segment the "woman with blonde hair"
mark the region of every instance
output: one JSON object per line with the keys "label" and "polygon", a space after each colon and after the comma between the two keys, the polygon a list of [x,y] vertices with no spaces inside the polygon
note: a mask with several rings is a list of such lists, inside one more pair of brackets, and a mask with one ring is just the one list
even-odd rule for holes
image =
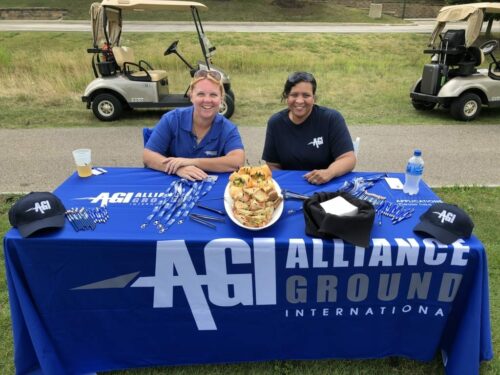
{"label": "woman with blonde hair", "polygon": [[225,95],[222,78],[219,72],[211,70],[198,70],[193,76],[188,93],[193,105],[185,108],[179,108],[165,113],[155,127],[143,150],[143,162],[147,167],[190,180],[201,180],[207,177],[207,172],[231,172],[236,170],[244,164],[245,156],[243,144],[238,130],[235,124],[219,114],[219,108]]}

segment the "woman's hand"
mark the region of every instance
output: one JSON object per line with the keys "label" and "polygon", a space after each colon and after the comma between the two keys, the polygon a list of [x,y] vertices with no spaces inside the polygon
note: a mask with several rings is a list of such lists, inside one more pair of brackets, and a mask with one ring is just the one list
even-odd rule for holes
{"label": "woman's hand", "polygon": [[176,174],[178,169],[182,167],[188,166],[192,166],[194,165],[194,161],[193,159],[178,157],[168,157],[162,162],[165,168],[164,167],[164,172],[168,174]]}
{"label": "woman's hand", "polygon": [[191,181],[199,180],[203,180],[209,176],[202,170],[194,166],[190,165],[189,166],[181,167],[177,169],[176,173],[178,177],[184,178]]}
{"label": "woman's hand", "polygon": [[305,174],[303,177],[310,183],[316,185],[320,185],[329,182],[332,178],[330,171],[327,169],[322,169],[320,170],[314,170]]}
{"label": "woman's hand", "polygon": [[353,151],[349,151],[339,156],[335,161],[331,163],[327,169],[314,170],[305,174],[303,177],[310,183],[316,185],[324,184],[336,177],[341,176],[353,170],[356,164],[356,157]]}

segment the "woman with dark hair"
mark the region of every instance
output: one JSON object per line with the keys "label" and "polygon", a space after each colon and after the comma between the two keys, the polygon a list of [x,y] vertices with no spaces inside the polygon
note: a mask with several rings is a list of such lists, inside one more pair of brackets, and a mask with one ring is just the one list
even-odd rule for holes
{"label": "woman with dark hair", "polygon": [[336,177],[341,176],[353,170],[356,163],[352,140],[343,116],[336,110],[316,105],[315,98],[317,84],[313,74],[306,72],[296,72],[289,75],[285,83],[281,101],[286,101],[288,108],[272,115],[268,121],[264,148],[262,157],[271,169],[300,170],[308,171],[303,177],[312,184],[323,184]]}

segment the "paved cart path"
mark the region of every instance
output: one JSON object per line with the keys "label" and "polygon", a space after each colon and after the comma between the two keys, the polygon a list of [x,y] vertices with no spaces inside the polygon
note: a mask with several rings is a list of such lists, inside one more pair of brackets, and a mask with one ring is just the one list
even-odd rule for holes
{"label": "paved cart path", "polygon": [[[306,33],[402,33],[431,33],[437,22],[433,19],[406,19],[407,23],[403,24],[384,24],[350,23],[299,22],[219,22],[207,21],[203,22],[205,32],[252,32],[256,33],[263,32]],[[58,20],[54,21],[40,20],[1,20],[0,25],[0,31],[28,31],[91,32],[90,20]],[[124,21],[123,30],[127,32],[194,32],[193,22],[151,21],[147,22],[135,21]],[[465,28],[465,23],[454,23],[451,28]],[[494,23],[492,31],[497,33],[500,29],[500,25]]]}
{"label": "paved cart path", "polygon": [[[470,185],[500,186],[500,125],[465,125],[414,126],[349,126],[352,137],[361,137],[361,143],[357,171],[378,171],[403,172],[407,159],[411,156],[413,148],[422,148],[425,162],[424,180],[431,186]],[[89,128],[37,129],[24,129],[20,130],[0,129],[0,168],[1,172],[0,185],[0,192],[5,193],[13,192],[52,191],[74,171],[73,161],[71,151],[76,148],[85,147],[91,148],[94,165],[101,166],[129,166],[142,167],[142,128],[134,127],[87,127]],[[243,126],[239,128],[246,148],[247,158],[251,164],[257,164],[260,160],[265,133],[265,127],[249,127]]]}

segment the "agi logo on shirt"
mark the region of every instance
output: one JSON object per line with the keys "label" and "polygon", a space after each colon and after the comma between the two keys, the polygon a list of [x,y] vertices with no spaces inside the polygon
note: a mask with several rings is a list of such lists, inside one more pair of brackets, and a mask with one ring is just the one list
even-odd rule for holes
{"label": "agi logo on shirt", "polygon": [[215,150],[211,151],[213,150],[208,150],[204,152],[207,157],[212,157],[217,156],[217,151]]}
{"label": "agi logo on shirt", "polygon": [[323,145],[323,137],[316,137],[315,139],[314,137],[312,141],[307,144],[312,146],[318,148],[322,145]]}

